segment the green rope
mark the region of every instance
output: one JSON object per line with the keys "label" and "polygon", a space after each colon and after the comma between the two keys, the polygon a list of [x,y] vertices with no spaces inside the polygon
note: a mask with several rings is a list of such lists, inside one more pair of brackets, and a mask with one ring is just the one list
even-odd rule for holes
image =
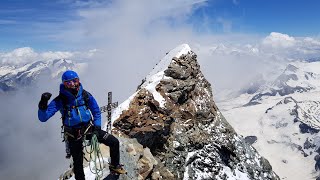
{"label": "green rope", "polygon": [[[90,160],[89,164],[89,168],[92,173],[96,175],[96,179],[98,179],[98,180],[103,177],[103,159],[102,154],[100,149],[98,140],[96,135],[94,134],[93,133],[91,141],[89,143],[85,144],[85,149],[88,154],[89,154]],[[91,168],[90,163],[91,162],[93,162],[94,165],[93,168]],[[89,152],[87,148],[88,146],[90,147],[89,150]]]}

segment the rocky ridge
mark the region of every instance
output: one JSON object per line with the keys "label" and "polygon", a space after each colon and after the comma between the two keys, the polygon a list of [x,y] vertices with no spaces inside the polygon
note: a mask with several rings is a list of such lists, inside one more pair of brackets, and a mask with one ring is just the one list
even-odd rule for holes
{"label": "rocky ridge", "polygon": [[[229,179],[233,178],[238,179],[279,179],[266,159],[259,155],[257,151],[235,132],[220,112],[214,102],[210,83],[206,80],[200,70],[196,54],[191,51],[188,45],[183,45],[177,48],[182,48],[187,49],[187,53],[177,56],[173,56],[169,53],[170,59],[169,63],[160,62],[159,64],[168,64],[168,66],[153,73],[153,76],[162,77],[154,85],[154,90],[150,92],[150,76],[144,81],[133,96],[127,108],[119,116],[114,122],[114,133],[126,138],[135,138],[144,147],[149,149],[156,161],[149,173],[140,174],[141,169],[137,171],[136,177],[139,179]],[[124,159],[122,162],[127,163]]]}

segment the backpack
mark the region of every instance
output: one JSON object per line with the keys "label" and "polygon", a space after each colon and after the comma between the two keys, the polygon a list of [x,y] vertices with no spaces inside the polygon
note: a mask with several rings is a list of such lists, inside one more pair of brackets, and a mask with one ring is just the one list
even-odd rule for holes
{"label": "backpack", "polygon": [[63,111],[61,119],[62,119],[62,124],[64,120],[68,111],[72,108],[75,108],[81,106],[86,106],[87,109],[89,109],[89,97],[90,93],[83,89],[82,93],[82,97],[84,101],[84,104],[81,104],[77,106],[73,106],[68,108],[67,103],[67,97],[64,95],[60,93],[59,93],[58,97],[62,102],[63,107]]}

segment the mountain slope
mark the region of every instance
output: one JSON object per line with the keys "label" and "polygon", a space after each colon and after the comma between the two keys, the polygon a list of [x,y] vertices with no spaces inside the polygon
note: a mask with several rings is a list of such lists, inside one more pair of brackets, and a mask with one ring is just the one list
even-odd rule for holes
{"label": "mountain slope", "polygon": [[[233,127],[241,134],[247,137],[258,151],[269,160],[276,173],[283,179],[297,180],[304,179],[318,179],[320,174],[319,169],[319,153],[320,107],[319,70],[320,62],[291,62],[279,77],[270,83],[278,86],[271,86],[265,85],[263,86],[275,89],[279,93],[262,95],[261,90],[253,94],[243,94],[238,97],[224,101],[218,103],[222,111]],[[289,89],[297,89],[299,86],[301,91],[286,91]],[[258,96],[262,97],[254,101],[251,100]],[[248,105],[247,102],[259,102]],[[279,92],[288,92],[281,95]]]}
{"label": "mountain slope", "polygon": [[271,167],[266,159],[259,155],[256,150],[244,141],[241,136],[238,136],[219,111],[213,100],[211,86],[201,73],[199,64],[197,62],[196,56],[187,45],[181,45],[169,53],[149,75],[134,95],[130,97],[130,101],[126,103],[125,108],[120,106],[122,113],[117,118],[114,123],[116,133],[129,138],[135,138],[144,146],[149,148],[158,161],[158,165],[152,170],[150,177],[160,174],[163,179],[204,179],[208,178],[219,179],[280,179],[273,172]]}
{"label": "mountain slope", "polygon": [[259,104],[262,99],[269,96],[274,96],[278,95],[283,96],[295,93],[296,92],[301,92],[299,93],[311,91],[320,88],[320,72],[316,69],[320,67],[320,62],[303,63],[305,62],[293,62],[288,64],[284,71],[273,81],[268,83],[260,84],[260,89],[256,90],[255,94],[246,105],[252,105]]}

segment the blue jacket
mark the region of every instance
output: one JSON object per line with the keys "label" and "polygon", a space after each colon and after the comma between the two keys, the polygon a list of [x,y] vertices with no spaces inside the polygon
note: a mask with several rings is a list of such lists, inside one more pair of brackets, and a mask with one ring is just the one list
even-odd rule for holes
{"label": "blue jacket", "polygon": [[[64,107],[61,98],[57,97],[49,103],[47,110],[38,110],[38,117],[41,122],[45,122],[51,117],[59,110],[63,116],[64,114],[63,125],[70,127],[79,127],[79,123],[88,123],[92,119],[95,126],[101,126],[101,112],[99,107],[96,101],[92,95],[88,92],[89,100],[88,105],[89,109],[85,106],[85,102],[82,96],[83,87],[80,83],[80,88],[77,95],[75,97],[71,92],[67,91],[62,83],[60,86],[60,93],[66,97],[67,101],[67,111]],[[73,106],[76,108],[71,108]]]}

